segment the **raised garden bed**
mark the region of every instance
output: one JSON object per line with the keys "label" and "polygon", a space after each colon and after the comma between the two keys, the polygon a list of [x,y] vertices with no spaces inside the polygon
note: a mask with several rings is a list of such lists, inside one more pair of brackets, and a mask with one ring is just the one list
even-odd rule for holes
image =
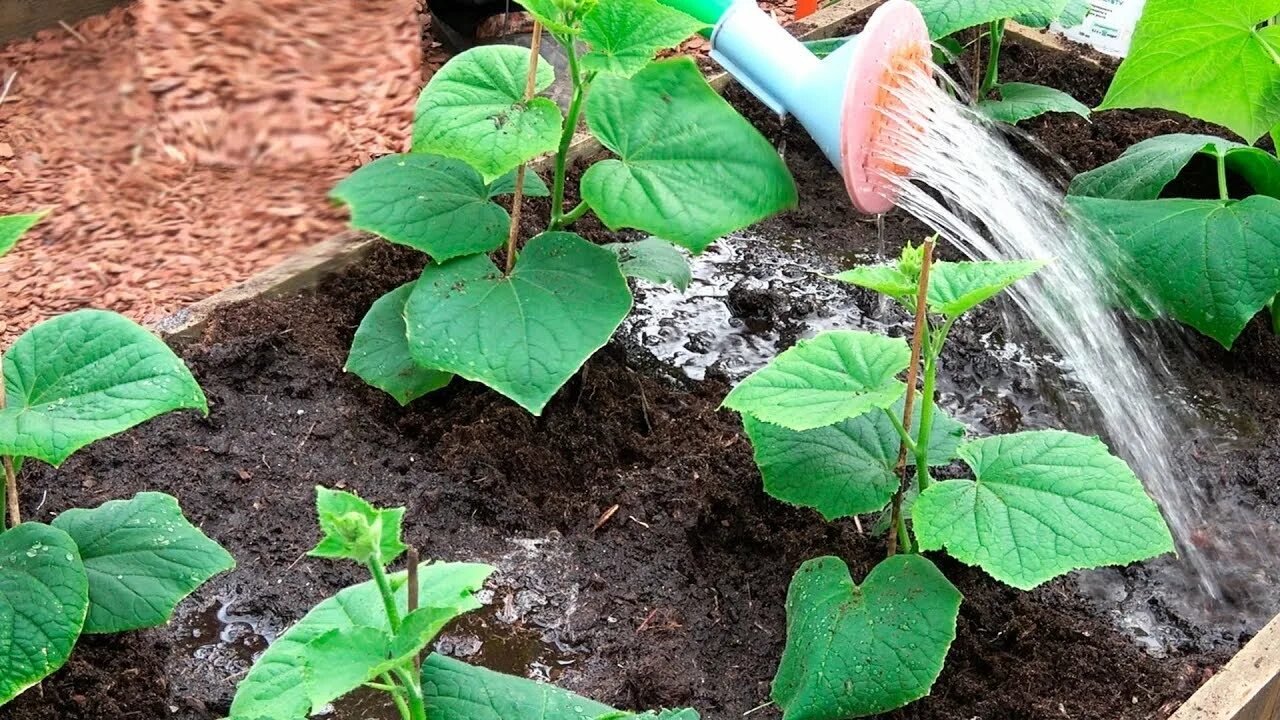
{"label": "raised garden bed", "polygon": [[[241,297],[207,305],[172,322],[173,342],[210,396],[211,417],[168,416],[74,456],[60,471],[32,468],[25,512],[34,519],[150,488],[178,496],[189,516],[236,557],[240,567],[203,587],[169,628],[82,641],[68,666],[0,711],[0,718],[221,718],[252,657],[317,601],[362,578],[353,570],[310,558],[314,485],[352,488],[379,504],[407,506],[405,531],[426,557],[489,562],[499,567],[487,610],[445,631],[437,650],[508,672],[540,676],[616,707],[693,706],[711,720],[781,716],[765,703],[783,643],[783,603],[792,570],[814,554],[838,554],[860,578],[883,556],[883,544],[851,522],[827,524],[765,496],[737,415],[717,410],[730,382],[814,327],[898,327],[902,319],[867,294],[811,276],[889,254],[928,229],[900,212],[887,217],[883,232],[847,207],[841,180],[801,129],[780,123],[738,88],[727,95],[781,149],[802,190],[800,209],[758,225],[712,250],[683,306],[665,291],[640,288],[637,318],[535,418],[480,385],[458,382],[405,408],[341,371],[355,328],[374,298],[417,275],[422,258],[408,251],[343,242]],[[966,597],[950,661],[930,697],[885,718],[1166,718],[1258,629],[1256,624],[1190,612],[1157,572],[1143,566],[1116,573],[1100,586],[1090,574],[1061,579],[1028,594],[994,583],[981,571],[938,560]],[[1204,449],[1203,473],[1216,480],[1218,501],[1248,505],[1256,512],[1259,537],[1274,537],[1280,524],[1280,495],[1274,482],[1280,342],[1256,321],[1230,354],[1194,338],[1174,370],[1206,410],[1251,421],[1229,430],[1236,443]],[[1084,415],[1078,394],[1054,371],[1044,344],[1005,322],[999,307],[958,326],[947,362],[959,379],[943,392],[943,404],[981,431],[1058,426]],[[1080,171],[1109,161],[1139,138],[1198,126],[1164,114],[1114,112],[1086,122],[1058,115],[1030,124],[1034,135]],[[1010,48],[1007,77],[1054,85],[1067,78],[1082,101],[1097,104],[1111,68],[1030,44]],[[387,717],[365,697],[336,717]],[[1155,635],[1132,629],[1138,609],[1155,619]],[[1236,597],[1253,618],[1266,598]],[[583,234],[603,241],[604,229],[589,225]],[[856,17],[832,32],[856,30]]]}

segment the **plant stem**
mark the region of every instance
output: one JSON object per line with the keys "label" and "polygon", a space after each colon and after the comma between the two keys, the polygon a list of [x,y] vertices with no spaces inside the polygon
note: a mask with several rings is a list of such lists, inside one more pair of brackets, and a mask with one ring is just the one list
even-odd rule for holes
{"label": "plant stem", "polygon": [[931,482],[928,461],[928,444],[927,440],[930,436],[935,412],[935,402],[937,363],[937,356],[931,352],[925,361],[924,382],[920,422],[918,437],[922,438],[921,442],[917,443],[916,458],[916,471],[920,491],[923,492]]}
{"label": "plant stem", "polygon": [[425,703],[419,679],[411,668],[398,667],[392,670],[406,691],[409,720],[426,720]]}
{"label": "plant stem", "polygon": [[[889,557],[897,554],[899,542],[909,551],[909,538],[905,529],[905,519],[902,514],[902,500],[906,483],[906,462],[916,384],[922,355],[927,346],[926,329],[928,325],[927,306],[928,279],[932,263],[934,238],[925,240],[916,303],[915,322],[911,347],[911,360],[908,369],[903,415],[901,426],[905,441],[900,445],[896,469],[901,480],[892,500],[891,527],[897,528],[898,532],[890,532],[888,552]],[[923,421],[921,431],[917,437],[922,439],[916,443],[913,453],[917,459],[917,474],[927,471],[927,455],[928,435],[924,433]],[[925,464],[921,465],[918,458],[925,456]]]}
{"label": "plant stem", "polygon": [[1217,172],[1220,197],[1224,201],[1230,199],[1227,179],[1225,159],[1225,154],[1219,154],[1217,161]]}
{"label": "plant stem", "polygon": [[976,100],[983,100],[993,91],[998,84],[999,78],[999,61],[1002,42],[1005,31],[1005,19],[991,22],[989,33],[989,53],[985,75],[980,86]]}
{"label": "plant stem", "polygon": [[405,699],[406,692],[404,688],[396,684],[394,679],[388,674],[384,673],[381,677],[384,684],[394,687],[391,694],[398,711],[403,720],[411,720],[410,709]]}
{"label": "plant stem", "polygon": [[[509,275],[514,267],[517,257],[516,246],[519,234],[523,195],[523,186],[526,170],[526,164],[522,163],[517,169],[515,188],[512,204],[512,209],[506,249],[505,272]],[[532,99],[536,88],[536,73],[539,60],[542,29],[541,24],[535,21],[532,35],[531,50],[524,97],[526,103]]]}
{"label": "plant stem", "polygon": [[893,425],[899,436],[903,445],[905,445],[908,450],[913,456],[916,450],[916,444],[902,423],[901,419],[886,408],[884,412]]}
{"label": "plant stem", "polygon": [[399,632],[401,624],[401,618],[390,582],[381,564],[381,558],[376,554],[366,564],[379,590],[388,618],[389,623],[393,633]]}
{"label": "plant stem", "polygon": [[551,214],[549,229],[558,230],[579,219],[587,210],[585,203],[581,203],[566,215],[564,211],[564,200],[567,166],[569,150],[579,122],[587,89],[579,68],[576,46],[573,37],[559,39],[566,50],[573,90],[569,107],[556,156],[552,193]]}
{"label": "plant stem", "polygon": [[[0,494],[0,514],[4,513],[7,507],[10,528],[21,524],[16,473],[12,456],[0,456],[0,462],[3,466],[5,481],[5,488],[3,494]],[[0,410],[3,410],[6,404],[6,392],[3,371],[3,358],[0,356]],[[0,533],[4,529],[0,527]]]}

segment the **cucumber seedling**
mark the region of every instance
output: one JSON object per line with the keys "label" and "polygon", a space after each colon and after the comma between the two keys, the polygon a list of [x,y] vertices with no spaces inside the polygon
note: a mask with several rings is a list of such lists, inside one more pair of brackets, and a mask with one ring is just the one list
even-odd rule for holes
{"label": "cucumber seedling", "polygon": [[[19,479],[25,460],[39,460],[57,467],[79,449],[166,412],[184,408],[207,412],[205,396],[185,365],[160,339],[121,315],[84,309],[36,325],[18,338],[0,360],[0,460],[6,481],[0,511],[7,509],[8,529],[0,530],[0,700],[1,706],[64,665],[81,634],[115,633],[167,623],[178,603],[212,576],[235,567],[231,555],[187,521],[174,497],[145,491],[128,500],[110,501],[94,509],[69,509],[56,516],[49,524],[21,521]],[[12,247],[20,234],[40,219],[40,215],[0,217],[0,255]]]}
{"label": "cucumber seedling", "polygon": [[[331,197],[350,206],[352,226],[424,252],[431,259],[419,277],[377,300],[356,332],[346,368],[404,404],[444,386],[455,376],[486,384],[536,415],[586,360],[607,342],[633,306],[626,276],[654,277],[654,269],[685,263],[676,246],[697,254],[716,239],[797,204],[797,189],[773,146],[711,88],[688,56],[654,61],[656,52],[675,46],[706,25],[655,0],[531,0],[523,5],[537,20],[535,39],[545,29],[564,47],[572,89],[566,114],[541,92],[553,83],[554,71],[529,48],[501,45],[475,47],[449,60],[427,84],[417,105],[411,153],[383,157],[361,168],[336,186]],[[573,140],[584,118],[586,127],[614,157],[595,162],[581,177],[578,204],[568,203],[567,173]],[[598,246],[568,229],[591,212],[612,231],[630,227],[663,240]],[[537,225],[544,228],[521,246],[521,209],[524,196],[549,196],[550,211]],[[544,153],[555,153],[550,187],[525,164]],[[493,198],[514,194],[511,215]]]}
{"label": "cucumber seedling", "polygon": [[[1069,571],[1138,561],[1173,551],[1173,540],[1161,514],[1132,471],[1098,439],[1053,429],[966,439],[964,427],[937,409],[936,390],[942,350],[955,323],[968,311],[1044,265],[1038,261],[933,263],[931,240],[921,248],[907,247],[896,264],[854,268],[835,278],[884,294],[915,314],[914,341],[855,331],[831,331],[798,343],[735,387],[723,404],[741,413],[768,494],[788,504],[813,508],[829,521],[865,513],[883,513],[890,553],[857,585],[840,557],[822,557],[806,561],[793,576],[787,599],[787,641],[771,694],[787,720],[840,720],[890,711],[927,695],[942,669],[955,634],[961,594],[922,552],[940,550],[1016,588],[1030,589]],[[930,469],[960,459],[973,477],[935,480]]]}

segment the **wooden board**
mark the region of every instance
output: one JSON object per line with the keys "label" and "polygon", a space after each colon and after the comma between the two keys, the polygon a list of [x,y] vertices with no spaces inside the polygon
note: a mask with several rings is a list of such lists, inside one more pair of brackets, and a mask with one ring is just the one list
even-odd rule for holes
{"label": "wooden board", "polygon": [[58,26],[60,22],[70,25],[79,20],[92,15],[104,12],[117,5],[122,4],[128,0],[0,0],[0,43],[16,38],[27,37],[42,29]]}
{"label": "wooden board", "polygon": [[1280,616],[1274,619],[1227,664],[1203,686],[1172,716],[1169,720],[1280,720]]}

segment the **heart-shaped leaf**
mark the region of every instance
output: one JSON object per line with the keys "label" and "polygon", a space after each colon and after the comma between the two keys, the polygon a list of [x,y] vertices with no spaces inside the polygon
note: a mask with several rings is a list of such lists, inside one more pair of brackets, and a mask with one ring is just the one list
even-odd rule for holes
{"label": "heart-shaped leaf", "polygon": [[34,457],[56,466],[84,445],[123,431],[153,417],[175,409],[189,408],[208,413],[205,397],[185,364],[157,337],[125,317],[106,311],[80,310],[40,323],[19,337],[3,358],[7,405],[0,413],[0,455]]}
{"label": "heart-shaped leaf", "polygon": [[[761,472],[766,492],[772,497],[794,505],[814,508],[828,520],[882,510],[900,485],[895,469],[901,440],[886,412],[901,419],[903,400],[899,401],[887,411],[878,409],[830,426],[799,432],[744,416],[744,426],[755,451],[755,460]],[[939,411],[935,416],[929,443],[930,465],[945,465],[950,463],[965,432],[964,426]],[[920,412],[913,414],[912,436],[918,439]],[[914,455],[907,453],[907,465],[915,465]]]}
{"label": "heart-shaped leaf", "polygon": [[836,557],[821,557],[805,562],[793,578],[787,595],[787,640],[779,670],[773,682],[773,699],[784,712],[784,720],[840,720],[886,712],[926,696],[941,671],[955,633],[961,594],[928,559],[918,555],[896,555],[877,564],[860,586],[853,583],[847,565]]}
{"label": "heart-shaped leaf", "polygon": [[1280,198],[1280,160],[1266,151],[1209,135],[1171,134],[1151,138],[1131,146],[1115,161],[1076,176],[1071,182],[1070,193],[1075,195],[1122,200],[1153,200],[1159,198],[1166,186],[1176,178],[1197,153],[1224,160],[1228,172],[1238,175],[1248,182],[1257,193]]}
{"label": "heart-shaped leaf", "polygon": [[1127,57],[1121,65],[1099,109],[1153,107],[1176,111],[1227,127],[1252,143],[1280,122],[1280,30],[1276,26],[1258,27],[1280,13],[1280,0],[1236,0],[1228,2],[1173,0],[1147,0]]}
{"label": "heart-shaped leaf", "polygon": [[689,709],[637,714],[621,711],[546,683],[497,672],[433,653],[422,665],[422,681],[428,717],[446,720],[637,720],[653,718],[664,720],[698,720],[698,714]]}
{"label": "heart-shaped leaf", "polygon": [[691,59],[684,57],[655,62],[628,79],[609,75],[595,80],[587,101],[586,115],[589,128],[619,158],[600,161],[588,169],[581,179],[581,196],[610,229],[632,227],[675,242],[697,253],[719,237],[796,205],[797,193],[789,172],[773,146],[709,86]]}
{"label": "heart-shaped leaf", "polygon": [[670,284],[683,292],[692,280],[692,272],[688,260],[683,252],[671,243],[659,238],[652,237],[644,240],[633,242],[608,244],[603,246],[614,252],[624,275],[643,279],[658,284]]}
{"label": "heart-shaped leaf", "polygon": [[983,438],[961,445],[959,454],[974,472],[976,480],[949,480],[931,485],[920,494],[911,515],[921,550],[942,549],[967,564],[980,566],[994,578],[1018,588],[1029,589],[1071,570],[1130,563],[1174,551],[1172,537],[1159,511],[1129,467],[1111,454],[1100,440],[1062,431],[1046,430]]}
{"label": "heart-shaped leaf", "polygon": [[491,191],[475,170],[460,160],[430,154],[406,154],[382,157],[358,169],[335,187],[329,196],[350,206],[352,226],[378,235],[390,241],[423,251],[439,262],[455,257],[494,250],[506,239],[510,218],[504,209],[490,200]]}
{"label": "heart-shaped leaf", "polygon": [[23,234],[45,217],[48,213],[35,213],[33,214],[21,214],[0,216],[0,257],[2,257],[13,248]]}
{"label": "heart-shaped leaf", "polygon": [[25,523],[0,534],[0,706],[61,667],[69,656],[80,634],[89,604],[88,580],[75,543],[67,534],[55,528],[37,523]]}
{"label": "heart-shaped leaf", "polygon": [[88,574],[90,607],[84,626],[85,633],[114,633],[160,625],[168,621],[179,602],[214,575],[233,569],[236,561],[217,543],[207,537],[184,517],[176,499],[163,493],[143,492],[128,500],[109,501],[95,509],[71,509],[56,516],[52,525],[68,534],[76,544]]}
{"label": "heart-shaped leaf", "polygon": [[425,268],[406,306],[409,346],[416,361],[421,365],[447,371],[491,387],[536,414],[593,353],[604,345],[631,309],[632,296],[614,254],[571,233],[549,231],[529,240],[512,272],[506,276],[485,256],[466,257]]}
{"label": "heart-shaped leaf", "polygon": [[[436,72],[420,96],[415,117],[413,147],[414,153],[433,153],[462,160],[480,172],[486,182],[491,182],[521,164],[558,146],[563,117],[555,103],[545,97],[534,97],[526,102],[524,97],[531,53],[527,48],[502,45],[488,45],[470,49],[454,57]],[[535,90],[540,92],[553,84],[554,74],[548,62],[539,62],[537,68]]]}
{"label": "heart-shaped leaf", "polygon": [[825,427],[879,408],[890,408],[905,392],[905,385],[896,376],[907,369],[910,359],[910,348],[904,340],[858,331],[830,331],[800,342],[739,383],[724,400],[723,406],[763,421],[799,431]]}
{"label": "heart-shaped leaf", "polygon": [[418,398],[447,385],[452,380],[452,374],[420,366],[410,354],[404,313],[406,304],[416,282],[410,282],[384,295],[373,304],[356,331],[345,367],[346,371],[354,373],[370,385],[388,393],[403,406]]}
{"label": "heart-shaped leaf", "polygon": [[[276,640],[257,660],[245,679],[240,682],[230,710],[233,717],[291,720],[304,718],[320,708],[312,704],[312,698],[335,697],[332,683],[352,676],[350,671],[361,657],[368,664],[377,659],[365,653],[347,659],[351,664],[340,673],[316,673],[315,669],[331,657],[329,644],[320,643],[318,657],[312,657],[312,644],[328,633],[365,628],[390,635],[391,631],[379,591],[372,580],[345,589],[317,605]],[[419,571],[419,608],[436,608],[434,635],[450,618],[482,607],[473,595],[495,569],[486,565],[463,563],[423,563]],[[390,576],[402,614],[407,604],[406,572]]]}
{"label": "heart-shaped leaf", "polygon": [[1052,18],[1060,17],[1070,0],[913,0],[924,16],[932,39],[936,40],[973,26],[1013,17],[1034,15]]}
{"label": "heart-shaped leaf", "polygon": [[1126,300],[1142,314],[1150,306],[1215,339],[1229,349],[1250,320],[1280,291],[1280,200],[1260,195],[1241,201],[1179,200],[1127,201],[1072,197],[1070,204],[1100,231],[1098,255],[1122,284],[1133,283]]}
{"label": "heart-shaped leaf", "polygon": [[[545,182],[534,170],[526,168],[522,193],[524,197],[549,197],[551,193]],[[514,194],[516,187],[517,170],[512,170],[492,182],[488,186],[488,194],[490,198]]]}
{"label": "heart-shaped leaf", "polygon": [[979,109],[988,116],[998,121],[1013,124],[1051,112],[1073,113],[1088,120],[1091,113],[1090,108],[1067,93],[1057,89],[1036,84],[1011,82],[999,85],[1001,100],[984,99],[978,103]]}
{"label": "heart-shaped leaf", "polygon": [[643,69],[659,50],[675,47],[695,33],[706,28],[706,24],[678,10],[653,0],[608,0],[599,3],[584,17],[581,37],[592,49],[581,58],[582,69],[589,71],[611,73],[628,77]]}

